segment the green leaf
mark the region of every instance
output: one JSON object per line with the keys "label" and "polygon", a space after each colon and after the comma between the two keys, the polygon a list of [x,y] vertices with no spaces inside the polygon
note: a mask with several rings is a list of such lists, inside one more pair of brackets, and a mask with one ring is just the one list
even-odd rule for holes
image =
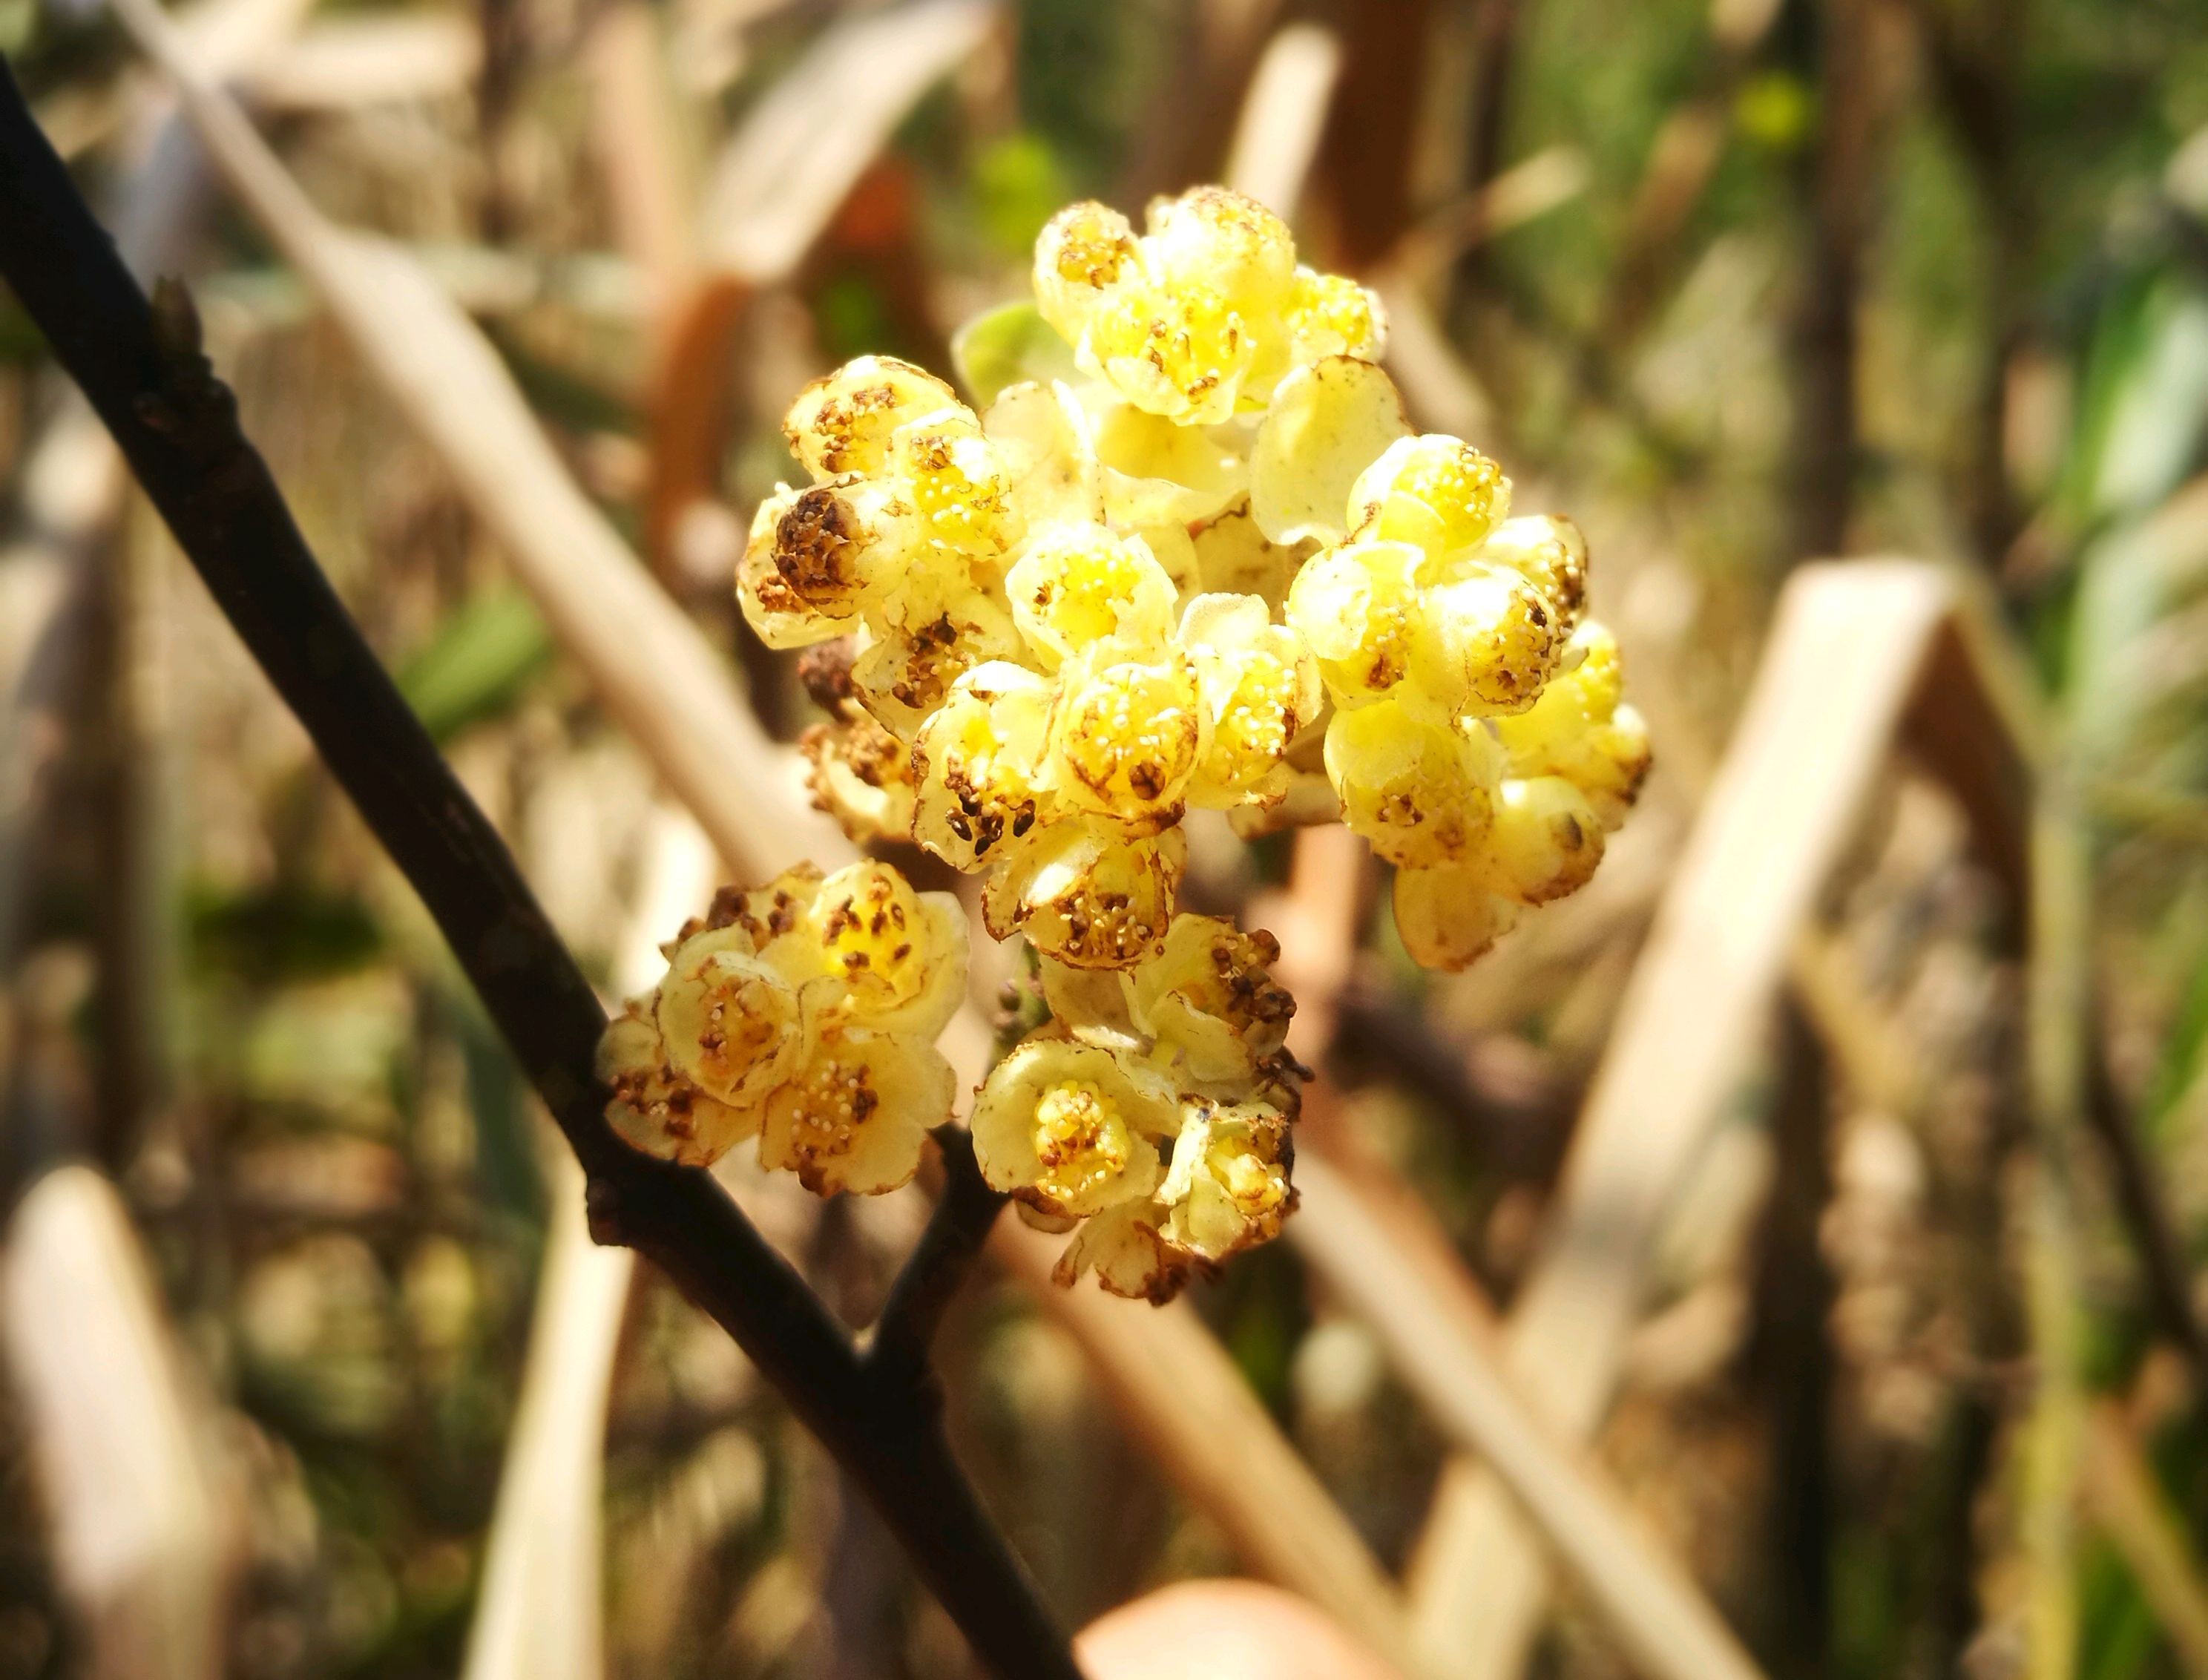
{"label": "green leaf", "polygon": [[2204,1049],[2208,1049],[2208,951],[2204,951],[2193,969],[2187,989],[2164,1041],[2156,1071],[2147,1088],[2141,1120],[2152,1137],[2201,1077]]}
{"label": "green leaf", "polygon": [[1041,317],[1032,302],[1017,302],[985,313],[967,322],[952,338],[951,351],[957,375],[977,409],[986,409],[1005,388],[1024,381],[1072,380],[1078,376],[1071,347]]}
{"label": "green leaf", "polygon": [[549,633],[529,598],[515,585],[498,585],[478,593],[450,615],[434,637],[404,665],[398,684],[433,739],[444,742],[472,723],[507,711],[548,660],[553,647]]}
{"label": "green leaf", "polygon": [[2157,274],[2126,286],[2115,296],[2097,322],[2082,383],[2076,441],[2061,499],[2076,525],[2089,530],[2108,520],[2141,514],[2165,499],[2192,470],[2208,426],[2208,293],[2187,276]]}

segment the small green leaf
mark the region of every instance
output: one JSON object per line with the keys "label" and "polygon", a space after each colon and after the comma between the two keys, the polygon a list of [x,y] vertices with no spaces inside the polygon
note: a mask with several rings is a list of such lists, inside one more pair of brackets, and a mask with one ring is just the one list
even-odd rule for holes
{"label": "small green leaf", "polygon": [[507,710],[547,660],[552,649],[549,634],[531,603],[519,588],[502,585],[477,594],[451,615],[431,639],[401,669],[398,685],[434,740],[446,741],[472,723]]}
{"label": "small green leaf", "polygon": [[951,351],[957,375],[976,408],[986,409],[1003,389],[1024,381],[1071,380],[1078,376],[1071,348],[1045,321],[1031,302],[1017,302],[985,313],[967,322],[952,338]]}

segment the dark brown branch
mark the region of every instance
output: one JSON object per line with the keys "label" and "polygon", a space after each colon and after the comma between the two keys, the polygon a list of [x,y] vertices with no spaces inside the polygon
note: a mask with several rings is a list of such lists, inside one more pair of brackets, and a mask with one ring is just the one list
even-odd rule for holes
{"label": "dark brown branch", "polygon": [[924,1392],[863,1363],[849,1335],[706,1173],[667,1166],[626,1149],[604,1123],[592,1063],[604,1017],[591,987],[549,923],[497,834],[435,751],[316,565],[263,460],[239,430],[234,401],[199,351],[196,315],[181,286],[161,286],[150,309],[27,111],[11,73],[0,66],[0,272],[115,437],[137,479],[219,603],[387,852],[422,897],[500,1029],[588,1172],[593,1234],[637,1248],[732,1335],[873,1501],[987,1670],[1005,1680],[1078,1680],[1068,1645],[953,1461]]}
{"label": "dark brown branch", "polygon": [[1006,1198],[985,1183],[976,1161],[971,1136],[962,1127],[947,1125],[933,1132],[941,1155],[945,1181],[927,1227],[893,1283],[866,1357],[871,1367],[907,1381],[925,1381],[930,1346],[945,1312],[973,1270]]}

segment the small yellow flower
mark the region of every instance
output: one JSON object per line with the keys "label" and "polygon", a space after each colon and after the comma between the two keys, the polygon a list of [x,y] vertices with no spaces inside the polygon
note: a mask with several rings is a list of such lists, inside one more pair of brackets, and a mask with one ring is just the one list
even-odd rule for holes
{"label": "small yellow flower", "polygon": [[866,356],[808,385],[786,414],[783,429],[793,453],[815,478],[881,474],[888,464],[892,437],[902,426],[940,410],[962,406],[950,385],[913,364],[890,357]]}
{"label": "small yellow flower", "polygon": [[1500,566],[1467,567],[1455,580],[1425,590],[1412,640],[1411,675],[1406,698],[1434,721],[1445,723],[1463,717],[1516,713],[1533,705],[1557,664],[1563,646],[1555,609],[1547,597],[1520,573]]}
{"label": "small yellow flower", "polygon": [[1252,322],[1269,322],[1288,308],[1296,278],[1294,244],[1288,229],[1278,216],[1252,198],[1220,186],[1199,186],[1176,197],[1155,198],[1149,207],[1149,230],[1142,245],[1149,267],[1163,281],[1178,288],[1200,283],[1215,289],[1228,306]]}
{"label": "small yellow flower", "polygon": [[1530,515],[1506,519],[1468,559],[1480,565],[1508,567],[1521,575],[1541,591],[1554,612],[1559,633],[1567,636],[1576,627],[1584,607],[1588,566],[1586,540],[1575,522],[1560,515]]}
{"label": "small yellow flower", "polygon": [[1285,758],[1299,731],[1317,717],[1323,698],[1317,663],[1294,631],[1272,622],[1263,601],[1251,595],[1203,595],[1189,603],[1178,636],[1196,669],[1209,729],[1190,789],[1190,802],[1209,808],[1277,802],[1284,795],[1289,774]]}
{"label": "small yellow flower", "polygon": [[1606,627],[1590,620],[1575,631],[1564,654],[1563,667],[1532,708],[1515,717],[1497,717],[1492,725],[1509,756],[1509,773],[1516,777],[1561,776],[1586,793],[1604,827],[1617,828],[1635,797],[1651,761],[1647,727],[1637,711],[1622,701],[1622,672],[1616,640]]}
{"label": "small yellow flower", "polygon": [[1047,1033],[1030,1035],[999,1063],[981,1090],[970,1119],[977,1161],[987,1183],[1044,1213],[1083,1218],[1124,1202],[1149,1197],[1161,1172],[1156,1139],[1172,1135],[1179,1117],[1172,1087],[1102,1048]]}
{"label": "small yellow flower", "polygon": [[913,836],[919,843],[964,872],[1004,855],[1010,844],[1026,837],[1052,803],[1041,784],[1052,691],[1046,680],[1017,665],[995,661],[963,674],[920,730],[912,753],[916,790]]}
{"label": "small yellow flower", "polygon": [[1064,666],[1050,721],[1048,773],[1051,785],[1067,803],[1137,828],[1155,830],[1178,819],[1190,780],[1204,753],[1209,732],[1196,671],[1179,649],[1167,649],[1153,660],[1124,658],[1108,644]]}
{"label": "small yellow flower", "polygon": [[1016,657],[1023,646],[1018,632],[999,594],[980,588],[961,573],[946,579],[938,572],[910,575],[862,639],[863,645],[850,669],[853,693],[869,714],[899,739],[911,741],[928,717],[945,704],[959,678],[984,663]]}
{"label": "small yellow flower", "polygon": [[1324,757],[1329,775],[1341,798],[1344,821],[1390,861],[1410,867],[1464,861],[1484,839],[1491,827],[1498,754],[1488,736],[1421,721],[1396,705],[1384,704],[1335,714],[1327,731]]}
{"label": "small yellow flower", "polygon": [[683,1165],[706,1166],[758,1130],[761,1119],[757,1107],[735,1107],[718,1101],[681,1077],[671,1066],[651,1012],[641,1001],[629,1005],[609,1025],[597,1052],[597,1074],[611,1092],[605,1115],[616,1132],[634,1149]]}
{"label": "small yellow flower", "polygon": [[1005,583],[1013,615],[1032,653],[1047,670],[1078,653],[1107,643],[1138,651],[1162,646],[1170,635],[1177,593],[1170,579],[1140,537],[1121,537],[1099,524],[1060,525],[1036,535],[1007,573]]}
{"label": "small yellow flower", "polygon": [[1257,1102],[1226,1106],[1201,1101],[1184,1102],[1184,1122],[1174,1145],[1171,1167],[1156,1197],[1166,1214],[1160,1233],[1178,1248],[1212,1263],[1275,1236],[1294,1202],[1287,1163],[1287,1120],[1268,1103]]}
{"label": "small yellow flower", "polygon": [[1387,318],[1375,292],[1345,277],[1317,273],[1307,267],[1297,268],[1286,313],[1292,360],[1304,365],[1333,356],[1344,356],[1377,363],[1387,347]]}
{"label": "small yellow flower", "polygon": [[913,507],[924,542],[961,555],[991,557],[1003,554],[1019,532],[1011,507],[1012,479],[1004,459],[971,411],[962,405],[942,409],[900,427],[892,436],[891,480]]}
{"label": "small yellow flower", "polygon": [[862,860],[827,876],[790,943],[805,945],[804,963],[826,978],[804,982],[808,998],[826,993],[829,1009],[869,1029],[933,1040],[955,1013],[963,996],[969,957],[967,917],[954,894],[942,892],[916,893],[898,871],[878,861]]}
{"label": "small yellow flower", "polygon": [[1458,439],[1438,434],[1399,439],[1358,478],[1351,492],[1350,522],[1357,536],[1410,543],[1438,561],[1483,543],[1508,515],[1510,484],[1496,463]]}
{"label": "small yellow flower", "polygon": [[1124,215],[1100,203],[1084,201],[1063,209],[1046,225],[1036,243],[1033,276],[1035,297],[1042,317],[1070,343],[1077,343],[1098,309],[1118,287],[1142,273],[1142,258],[1134,229]]}
{"label": "small yellow flower", "polygon": [[1503,781],[1494,804],[1488,847],[1493,889],[1521,903],[1531,905],[1550,902],[1578,891],[1592,877],[1605,852],[1605,832],[1588,798],[1569,780],[1554,776]]}
{"label": "small yellow flower", "polygon": [[1040,826],[1018,844],[983,887],[983,914],[989,933],[1000,939],[1022,931],[1039,952],[1071,967],[1122,969],[1155,952],[1165,935],[1185,862],[1186,843],[1179,829],[1132,838],[1119,825],[1100,819],[1067,817]]}
{"label": "small yellow flower", "polygon": [[843,1025],[825,1032],[794,1077],[774,1089],[764,1104],[759,1138],[762,1165],[791,1170],[815,1193],[880,1194],[909,1181],[916,1170],[928,1129],[948,1119],[956,1101],[956,1076],[949,1062],[923,1039]]}
{"label": "small yellow flower", "polygon": [[780,1082],[802,1052],[797,990],[788,978],[759,956],[745,928],[735,925],[700,932],[684,940],[670,955],[669,973],[658,988],[655,1020],[672,1066],[687,1080],[717,1101],[738,1107],[753,1105]]}
{"label": "small yellow flower", "polygon": [[1473,864],[1398,869],[1391,891],[1395,921],[1407,954],[1422,968],[1450,972],[1461,971],[1485,952],[1516,921],[1521,906],[1490,889],[1487,867],[1484,861]]}
{"label": "small yellow flower", "polygon": [[1242,317],[1215,287],[1199,281],[1169,286],[1137,280],[1117,288],[1091,317],[1076,350],[1080,367],[1111,385],[1137,407],[1183,426],[1211,426],[1233,417],[1239,399],[1242,381],[1255,358],[1257,345]]}
{"label": "small yellow flower", "polygon": [[1425,613],[1418,578],[1422,551],[1407,543],[1384,541],[1359,541],[1322,552],[1302,568],[1292,583],[1286,607],[1287,621],[1315,654],[1325,687],[1339,706],[1367,705],[1389,696],[1411,674],[1413,645]]}
{"label": "small yellow flower", "polygon": [[1184,914],[1174,915],[1160,954],[1130,970],[1122,979],[1130,1023],[1198,1082],[1250,1082],[1262,1064],[1281,1050],[1296,1003],[1269,972],[1281,953],[1277,941],[1263,931],[1245,934],[1226,919]]}

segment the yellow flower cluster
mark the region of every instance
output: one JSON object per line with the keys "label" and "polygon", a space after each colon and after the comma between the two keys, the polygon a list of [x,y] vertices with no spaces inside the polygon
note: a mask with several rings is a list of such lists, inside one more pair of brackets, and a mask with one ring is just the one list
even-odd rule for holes
{"label": "yellow flower cluster", "polygon": [[1411,956],[1425,966],[1460,969],[1487,949],[1524,907],[1551,901],[1585,885],[1635,793],[1649,759],[1645,725],[1622,698],[1616,642],[1600,625],[1583,621],[1586,546],[1575,525],[1559,517],[1509,518],[1509,484],[1495,463],[1454,437],[1401,437],[1355,479],[1347,501],[1345,539],[1318,553],[1294,577],[1286,619],[1316,656],[1332,706],[1323,758],[1345,822],[1396,867],[1394,901],[1398,929]]}
{"label": "yellow flower cluster", "polygon": [[1378,353],[1382,328],[1377,303],[1360,286],[1299,267],[1288,230],[1261,206],[1215,189],[1160,203],[1143,237],[1103,206],[1077,205],[1055,219],[1039,242],[1035,276],[1041,311],[1065,333],[1090,381],[1015,381],[978,415],[933,375],[891,358],[862,357],[807,389],[784,421],[789,445],[814,482],[779,491],[759,509],[737,582],[747,619],[770,646],[795,647],[853,638],[838,717],[807,739],[816,800],[858,837],[904,833],[964,871],[985,873],[984,920],[999,939],[1020,931],[1046,956],[1078,968],[1127,969],[1157,952],[1171,918],[1185,853],[1177,826],[1189,807],[1260,812],[1284,800],[1299,736],[1315,750],[1323,695],[1317,663],[1277,615],[1299,552],[1252,517],[1254,464],[1287,473],[1330,437],[1274,435],[1267,399],[1324,360]]}
{"label": "yellow flower cluster", "polygon": [[1043,317],[1075,347],[1078,365],[1137,408],[1186,426],[1209,426],[1265,406],[1278,382],[1293,368],[1338,355],[1377,359],[1384,333],[1383,318],[1372,295],[1353,282],[1298,266],[1292,238],[1279,218],[1245,197],[1221,188],[1201,188],[1152,206],[1148,234],[1138,237],[1125,217],[1098,203],[1077,204],[1053,219],[1038,241],[1034,271],[1035,298]]}
{"label": "yellow flower cluster", "polygon": [[[1593,870],[1647,766],[1646,728],[1623,699],[1616,642],[1583,615],[1587,547],[1568,519],[1510,516],[1510,486],[1495,463],[1455,438],[1413,435],[1380,360],[1386,323],[1371,292],[1303,266],[1280,219],[1237,194],[1203,188],[1153,205],[1144,230],[1093,202],[1061,212],[1036,243],[1033,297],[962,333],[958,356],[974,407],[935,375],[891,357],[861,357],[805,390],[783,423],[807,484],[781,488],[758,509],[736,581],[747,619],[770,647],[814,649],[808,683],[832,718],[805,738],[815,799],[857,838],[908,837],[981,881],[982,918],[996,938],[1022,933],[1041,956],[1053,1023],[1024,1040],[988,1079],[971,1120],[984,1173],[1035,1218],[1080,1224],[1060,1275],[1096,1269],[1107,1289],[1162,1299],[1195,1269],[1274,1234],[1290,1206],[1288,1131],[1298,1087],[1281,1044],[1289,1000],[1270,981],[1271,940],[1176,910],[1188,810],[1222,810],[1239,831],[1342,819],[1395,867],[1395,920],[1411,956],[1428,967],[1462,968],[1527,907],[1575,891]],[[757,1131],[764,1155],[822,1186],[879,1190],[909,1176],[923,1127],[948,1110],[947,1072],[931,1047],[964,954],[894,873],[866,865],[924,934],[896,952],[854,945],[837,883],[785,877],[789,912],[731,909],[676,944],[669,979],[609,1035],[617,1125],[656,1152],[701,1160]],[[883,988],[910,963],[927,978]]]}
{"label": "yellow flower cluster", "polygon": [[954,896],[916,893],[898,873],[880,862],[861,861],[826,877],[807,864],[759,890],[724,889],[705,918],[691,921],[665,949],[669,969],[651,992],[630,1002],[601,1040],[598,1071],[610,1089],[608,1121],[633,1148],[687,1165],[709,1165],[740,1142],[756,1135],[764,1166],[792,1170],[815,1192],[879,1193],[899,1186],[915,1174],[927,1131],[951,1118],[956,1077],[933,1041],[965,995],[968,950],[965,918]]}
{"label": "yellow flower cluster", "polygon": [[1045,960],[1042,983],[1054,1020],[1026,1037],[990,1074],[970,1119],[977,1160],[988,1183],[1014,1197],[1030,1222],[1078,1230],[1056,1269],[1062,1285],[1093,1268],[1108,1292],[1160,1302],[1171,1298],[1197,1269],[1275,1236],[1292,1206],[1290,1127],[1299,1106],[1300,1073],[1282,1048],[1294,1002],[1269,974],[1279,948],[1267,933],[1243,934],[1226,920],[1185,914],[1174,917],[1159,953],[1126,971],[1077,970]]}

